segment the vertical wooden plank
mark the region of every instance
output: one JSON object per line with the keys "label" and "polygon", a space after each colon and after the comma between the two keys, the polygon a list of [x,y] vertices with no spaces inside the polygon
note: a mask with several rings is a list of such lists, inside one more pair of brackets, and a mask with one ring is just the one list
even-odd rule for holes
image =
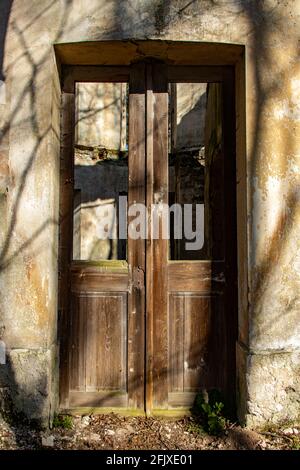
{"label": "vertical wooden plank", "polygon": [[[134,240],[128,237],[128,262],[132,278],[131,283],[131,288],[128,297],[128,402],[130,407],[144,409],[144,387],[145,377],[144,372],[145,366],[144,362],[145,350],[145,287],[144,283],[145,265],[145,240],[141,239]],[[135,203],[140,203],[145,204],[145,87],[145,65],[140,63],[132,65],[130,76],[129,93],[129,171],[128,202],[129,206]]]}
{"label": "vertical wooden plank", "polygon": [[184,333],[185,327],[184,304],[184,296],[170,294],[169,301],[169,375],[169,392],[183,392],[184,366]]}
{"label": "vertical wooden plank", "polygon": [[78,390],[78,359],[79,347],[78,343],[79,333],[78,329],[79,321],[79,304],[80,298],[72,293],[71,305],[72,311],[72,315],[70,321],[70,339],[69,343],[70,349],[69,353],[70,355],[70,390]]}
{"label": "vertical wooden plank", "polygon": [[184,392],[195,391],[206,385],[205,369],[207,368],[207,353],[210,332],[210,304],[211,300],[209,296],[185,295],[185,340],[184,363]]}
{"label": "vertical wooden plank", "polygon": [[[168,404],[168,315],[167,273],[168,251],[168,239],[162,239],[161,233],[159,238],[153,240],[153,268],[152,273],[153,277],[152,281],[153,297],[152,305],[153,311],[153,408],[167,408]],[[157,205],[168,203],[168,99],[167,66],[163,64],[158,64],[152,63],[153,103],[153,203]],[[162,215],[160,211],[160,220],[162,219]]]}
{"label": "vertical wooden plank", "polygon": [[104,357],[105,339],[104,332],[105,322],[104,324],[105,318],[104,310],[105,308],[105,297],[100,295],[97,299],[97,322],[96,320],[97,328],[97,385],[97,389],[104,390],[105,378],[105,361]]}
{"label": "vertical wooden plank", "polygon": [[121,313],[121,363],[120,370],[121,378],[120,389],[126,392],[127,388],[127,377],[128,373],[127,362],[127,343],[128,339],[127,334],[127,293],[123,293],[121,299],[120,297],[121,303],[120,311]]}
{"label": "vertical wooden plank", "polygon": [[125,299],[126,294],[110,295],[101,294],[101,296],[95,298],[95,305],[93,311],[96,316],[97,355],[90,360],[97,362],[97,390],[106,390],[110,391],[119,390],[125,391],[126,379],[126,354],[125,347],[127,338],[126,331],[126,315],[127,311]]}
{"label": "vertical wooden plank", "polygon": [[[151,415],[153,403],[153,316],[153,245],[151,235],[151,223],[148,223],[147,239],[146,244],[146,325],[146,362],[146,388],[145,393],[146,401],[145,406],[147,415]],[[146,188],[147,220],[151,222],[151,211],[153,200],[153,100],[152,77],[152,65],[147,63],[146,70],[146,127],[147,131],[146,140]]]}
{"label": "vertical wooden plank", "polygon": [[68,408],[69,380],[69,352],[70,348],[69,341],[70,332],[69,313],[70,287],[70,270],[69,270],[71,258],[73,207],[73,157],[74,135],[75,107],[75,102],[74,83],[70,89],[63,91],[62,96],[61,129],[61,150],[60,173],[60,203],[59,226],[59,310],[60,363],[60,405],[64,408]]}
{"label": "vertical wooden plank", "polygon": [[98,298],[94,297],[89,299],[89,307],[86,313],[86,337],[87,335],[86,344],[86,391],[95,391],[97,388],[97,366],[98,332],[97,324],[98,310]]}
{"label": "vertical wooden plank", "polygon": [[105,296],[105,301],[103,315],[103,322],[102,326],[104,334],[103,350],[102,365],[103,363],[105,382],[105,386],[104,388],[109,390],[113,389],[113,381],[115,370],[114,372],[112,343],[113,341],[113,322],[115,318],[115,304],[114,299],[110,296]]}
{"label": "vertical wooden plank", "polygon": [[79,316],[78,341],[78,386],[80,391],[86,391],[86,366],[87,360],[86,353],[86,349],[87,319],[87,315],[91,308],[91,304],[90,299],[86,296],[82,296],[80,297],[78,317]]}
{"label": "vertical wooden plank", "polygon": [[106,340],[105,357],[103,358],[106,364],[108,381],[107,385],[110,390],[120,390],[121,384],[121,348],[122,340],[121,335],[122,329],[121,318],[122,310],[120,301],[120,297],[116,296],[106,297],[106,306],[105,310],[106,322],[106,335],[105,333]]}
{"label": "vertical wooden plank", "polygon": [[102,351],[101,366],[103,369],[103,389],[108,390],[112,390],[112,380],[114,372],[112,369],[114,365],[111,363],[112,357],[112,322],[111,313],[114,317],[114,306],[110,296],[109,298],[105,296],[103,299],[102,322],[101,326],[102,332]]}

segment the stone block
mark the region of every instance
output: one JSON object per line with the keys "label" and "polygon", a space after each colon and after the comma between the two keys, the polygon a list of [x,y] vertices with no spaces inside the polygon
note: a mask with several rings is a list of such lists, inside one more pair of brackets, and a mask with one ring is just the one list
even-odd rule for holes
{"label": "stone block", "polygon": [[270,352],[262,354],[250,353],[238,346],[238,367],[239,371],[238,384],[238,391],[240,404],[239,415],[240,419],[249,427],[258,427],[268,422],[276,424],[299,420],[300,416],[300,351],[294,352]]}
{"label": "stone block", "polygon": [[57,356],[57,349],[54,344],[51,349],[46,350],[38,349],[34,350],[18,349],[9,351],[7,364],[10,396],[14,405],[14,412],[19,413],[30,421],[35,422],[44,427],[48,426],[56,405],[56,380],[57,376],[56,372]]}

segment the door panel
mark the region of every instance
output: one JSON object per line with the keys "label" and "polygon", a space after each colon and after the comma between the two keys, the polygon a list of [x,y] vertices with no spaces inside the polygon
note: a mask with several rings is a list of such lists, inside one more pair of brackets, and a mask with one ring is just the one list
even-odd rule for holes
{"label": "door panel", "polygon": [[223,319],[222,296],[209,295],[192,293],[186,294],[170,293],[169,298],[169,388],[168,401],[170,407],[187,406],[192,406],[193,402],[198,391],[216,388],[224,391],[224,384],[222,376],[224,365],[219,347],[222,342],[222,338],[218,333],[224,328]]}
{"label": "door panel", "polygon": [[[67,282],[60,285],[65,303],[61,308],[63,342],[61,350],[61,407],[133,408],[144,409],[144,308],[145,291],[143,279],[139,276],[139,283],[135,282],[137,270],[145,270],[143,245],[145,240],[123,240],[120,234],[126,232],[127,218],[119,206],[120,195],[130,203],[134,200],[143,203],[145,199],[145,128],[142,115],[145,99],[144,66],[133,66],[130,71],[127,67],[96,67],[85,75],[84,69],[66,68],[64,84],[72,98],[72,120],[68,119],[69,147],[63,155],[63,165],[69,169],[68,179],[62,177],[61,184],[67,205],[62,198],[63,213],[67,212],[68,224],[61,221],[62,239],[66,239],[68,255],[63,261]],[[75,102],[77,107],[77,127],[75,128]],[[76,78],[86,86],[75,84]],[[90,75],[95,83],[89,83]]]}
{"label": "door panel", "polygon": [[127,294],[114,292],[108,294],[92,293],[72,296],[71,336],[72,340],[70,380],[70,406],[113,406],[127,406],[127,377],[126,362],[127,320]]}
{"label": "door panel", "polygon": [[[169,393],[176,392],[193,392],[198,390],[199,386],[199,380],[201,377],[203,385],[207,385],[207,372],[206,368],[208,348],[208,340],[210,324],[210,316],[211,304],[210,297],[193,294],[189,295],[175,294],[170,294],[169,301],[169,367],[171,378],[170,382]],[[172,364],[174,356],[176,359],[176,363]],[[178,338],[178,343],[174,338]]]}
{"label": "door panel", "polygon": [[[156,136],[154,123],[153,138],[153,167],[153,203],[165,202],[169,198],[169,205],[174,202],[182,208],[181,223],[184,228],[185,203],[192,206],[193,225],[195,225],[196,204],[203,206],[203,244],[194,250],[185,249],[186,243],[190,241],[184,232],[181,239],[176,239],[175,215],[170,217],[170,243],[161,238],[153,241],[152,273],[153,279],[153,339],[151,355],[153,371],[153,393],[149,408],[154,410],[190,407],[199,391],[217,389],[223,393],[227,403],[234,402],[235,383],[234,379],[235,321],[236,304],[234,299],[235,259],[235,242],[232,236],[234,224],[230,227],[227,212],[230,206],[234,214],[234,137],[232,125],[233,113],[233,99],[228,82],[233,80],[229,70],[217,69],[212,71],[213,81],[207,75],[202,79],[197,77],[198,70],[186,67],[181,70],[172,67],[164,73],[163,67],[159,74],[161,86],[159,96],[160,108],[154,110],[153,122],[168,124],[168,135],[164,134],[164,145],[160,145],[160,131]],[[158,65],[152,68],[153,95],[155,96],[154,77],[158,75]],[[155,258],[155,246],[159,256]]]}
{"label": "door panel", "polygon": [[[131,321],[131,299],[130,280],[128,263],[119,259],[128,257],[126,243],[120,236],[119,228],[121,224],[126,225],[127,221],[120,212],[119,195],[131,194],[131,189],[128,185],[132,139],[129,143],[131,149],[127,152],[128,136],[128,84],[123,82],[99,82],[97,83],[76,83],[76,119],[74,159],[74,206],[73,229],[73,260],[70,265],[71,278],[70,335],[70,365],[69,406],[127,407],[131,391],[129,385],[133,361],[128,347],[131,331],[127,334]],[[135,111],[130,103],[130,118]]]}

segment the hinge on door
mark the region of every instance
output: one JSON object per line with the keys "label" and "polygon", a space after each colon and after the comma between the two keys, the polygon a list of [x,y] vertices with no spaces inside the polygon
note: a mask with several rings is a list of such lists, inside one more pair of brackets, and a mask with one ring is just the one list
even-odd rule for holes
{"label": "hinge on door", "polygon": [[145,275],[144,271],[140,266],[133,268],[132,282],[132,286],[137,289],[141,289],[144,287],[145,283]]}

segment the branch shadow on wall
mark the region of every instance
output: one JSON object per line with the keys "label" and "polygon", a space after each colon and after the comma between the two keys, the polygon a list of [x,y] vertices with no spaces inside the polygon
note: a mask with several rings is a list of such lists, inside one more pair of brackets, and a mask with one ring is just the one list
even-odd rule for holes
{"label": "branch shadow on wall", "polygon": [[[23,31],[18,28],[18,24],[12,23],[11,27],[22,45],[23,55],[31,69],[31,78],[22,90],[7,121],[11,121],[15,127],[25,124],[29,125],[32,133],[36,136],[36,140],[20,177],[19,185],[16,196],[9,213],[6,232],[0,255],[0,275],[11,267],[16,259],[24,254],[49,225],[57,226],[58,221],[51,218],[44,221],[40,225],[25,242],[13,250],[12,245],[22,198],[31,173],[42,145],[45,141],[50,132],[55,132],[51,125],[42,129],[37,118],[36,86],[35,79],[39,72],[50,51],[46,51],[42,58],[36,61],[32,56]],[[249,158],[251,164],[249,177],[251,181],[261,171],[260,152],[260,140],[264,131],[264,126],[262,120],[267,103],[282,84],[286,82],[287,74],[285,70],[273,77],[271,85],[265,86],[263,80],[267,64],[273,60],[268,50],[260,46],[265,43],[268,32],[268,26],[265,13],[260,10],[262,2],[255,2],[255,6],[251,6],[251,2],[243,2],[243,8],[253,29],[252,33],[255,39],[254,52],[255,87],[257,95],[256,112],[253,132],[254,140]],[[269,249],[259,267],[254,283],[258,298],[262,296],[265,289],[269,282],[269,277],[276,265],[279,255],[288,243],[289,229],[294,219],[298,198],[297,192],[293,192],[288,195],[287,200],[288,213],[282,215],[274,231],[275,235],[269,244]],[[3,378],[4,386],[10,385],[17,395],[23,396],[22,400],[32,403],[36,390],[44,390],[44,377],[39,384],[33,381],[28,392],[20,385],[16,379],[13,365],[10,361]],[[5,80],[5,74],[3,70],[3,53],[7,27],[12,1],[7,0],[1,3],[2,10],[0,33],[0,79]],[[53,42],[59,42],[70,14],[71,2],[65,0],[60,16],[61,22]],[[27,98],[31,101],[32,115],[25,121],[15,121],[15,117],[22,104]],[[287,142],[285,142],[287,154],[294,152],[294,142],[292,138]],[[6,137],[12,125],[8,123],[2,131],[1,140]],[[261,330],[261,335],[268,333],[269,325],[265,323],[265,331]],[[132,386],[140,386],[137,379]],[[288,312],[279,312],[278,315],[282,316]],[[42,407],[37,412],[43,413]],[[193,2],[187,2],[187,7]],[[297,301],[296,294],[293,302]],[[212,6],[218,2],[211,2]],[[250,310],[255,310],[254,305]],[[275,317],[272,321],[277,321]]]}
{"label": "branch shadow on wall", "polygon": [[[28,135],[33,136],[31,148],[24,156],[24,165],[16,178],[13,174],[13,168],[10,169],[10,178],[5,189],[5,193],[1,195],[1,209],[5,215],[1,221],[0,274],[2,285],[7,282],[9,276],[14,280],[14,272],[19,261],[28,268],[27,275],[35,276],[36,272],[30,274],[30,267],[49,246],[42,238],[50,228],[58,240],[58,219],[48,216],[25,237],[17,237],[20,226],[18,219],[21,212],[26,192],[30,185],[33,170],[39,165],[45,147],[50,140],[59,142],[60,134],[51,122],[51,115],[46,121],[40,118],[40,105],[38,98],[45,84],[41,78],[44,65],[52,54],[52,45],[44,48],[37,58],[36,50],[31,48],[27,31],[33,24],[39,24],[40,19],[51,13],[53,7],[60,5],[59,21],[52,42],[59,42],[68,29],[67,25],[72,7],[72,0],[54,0],[45,7],[37,8],[38,13],[33,16],[30,9],[26,11],[26,4],[21,5],[28,14],[28,20],[26,25],[26,15],[19,18],[23,26],[19,27],[18,17],[9,18],[14,1],[6,0],[1,2],[0,11],[0,79],[5,81],[6,75],[10,76],[11,70],[20,63],[28,70],[28,79],[20,82],[18,93],[11,102],[10,111],[6,111],[5,120],[0,133],[0,148],[7,145],[9,135],[19,129],[28,128]],[[48,354],[47,346],[25,351],[23,339],[18,336],[16,340],[12,340],[12,350],[9,343],[14,336],[13,328],[19,321],[18,312],[14,312],[14,320],[6,326],[6,318],[1,318],[0,331],[6,346],[7,360],[5,365],[0,365],[0,406],[5,416],[8,411],[11,417],[15,415],[17,424],[23,419],[44,426],[49,425],[49,409],[45,409],[45,403],[49,398],[53,377],[56,371],[51,369],[44,356]],[[4,55],[9,30],[10,45],[13,40],[18,44],[17,52],[11,60],[7,71],[4,70]],[[10,288],[7,284],[0,299],[0,314],[7,312],[7,305],[9,301]],[[50,248],[53,254],[53,258],[58,259],[55,239]],[[40,294],[42,279],[37,278],[37,298]],[[35,326],[30,324],[30,316],[24,332],[28,334],[27,329],[32,330]],[[16,440],[22,447],[21,437],[15,426]],[[8,165],[8,150],[5,146],[7,158],[6,164]],[[24,287],[20,285],[20,299]],[[52,414],[56,404],[51,403]],[[41,353],[41,361],[37,360]],[[48,88],[54,85],[50,82]],[[12,190],[13,186],[15,190],[14,195]],[[77,25],[73,23],[71,28]]]}
{"label": "branch shadow on wall", "polygon": [[[251,231],[248,242],[251,246],[252,254],[248,262],[249,289],[251,293],[248,306],[248,338],[251,348],[265,350],[269,349],[271,353],[279,353],[293,346],[289,342],[285,343],[283,339],[286,332],[288,337],[292,336],[299,307],[299,296],[297,287],[292,291],[282,284],[287,277],[297,279],[297,273],[287,275],[293,264],[293,254],[290,264],[285,266],[289,247],[295,247],[295,238],[296,216],[299,205],[299,185],[289,182],[289,188],[287,193],[285,179],[290,172],[294,157],[297,153],[296,142],[291,123],[278,122],[278,128],[274,122],[268,122],[268,117],[273,120],[268,108],[276,99],[280,103],[278,96],[289,86],[290,75],[297,60],[296,55],[294,63],[290,63],[290,70],[284,65],[278,67],[278,73],[270,72],[277,61],[276,55],[282,53],[274,45],[272,35],[276,31],[281,48],[288,40],[283,33],[286,29],[285,17],[281,15],[278,5],[269,6],[263,2],[244,2],[240,6],[249,23],[249,34],[253,35],[252,46],[248,53],[252,58],[255,102],[253,104],[255,110],[251,132],[251,147],[247,158],[249,162],[248,172],[249,190],[252,194],[248,209],[250,216]],[[267,182],[269,177],[273,177],[278,181],[282,180],[278,194],[280,200],[270,202],[267,211],[263,214],[267,221],[273,220],[272,215],[277,212],[276,218],[271,234],[265,238],[262,227],[265,223],[260,219],[264,205],[264,190],[267,191]],[[290,408],[294,401],[294,409],[298,409],[295,379],[300,374],[299,370],[290,374],[290,385],[281,390],[282,396],[281,406],[286,413],[286,419],[291,419]],[[274,403],[274,407],[268,419],[276,419],[278,400],[276,387],[280,380],[280,370],[277,377],[271,377],[273,373],[261,377],[262,390],[266,383],[275,394],[269,397],[269,403]],[[272,144],[270,130],[272,124],[274,135],[282,134],[281,148],[273,152],[266,165],[265,146],[268,138],[270,148]],[[266,410],[260,408],[259,399],[255,405],[256,412],[265,419]],[[254,361],[250,360],[249,370],[240,372],[255,375],[256,371],[252,369]],[[245,413],[249,413],[248,404],[245,397]],[[274,301],[275,303],[270,312],[270,304]],[[280,334],[279,324],[284,326]],[[276,204],[282,207],[277,211]],[[280,158],[284,161],[277,165]],[[275,172],[278,167],[278,178]],[[280,176],[282,165],[284,169]],[[278,344],[282,345],[278,350]],[[289,131],[285,130],[288,125]],[[267,198],[271,199],[270,193]]]}

